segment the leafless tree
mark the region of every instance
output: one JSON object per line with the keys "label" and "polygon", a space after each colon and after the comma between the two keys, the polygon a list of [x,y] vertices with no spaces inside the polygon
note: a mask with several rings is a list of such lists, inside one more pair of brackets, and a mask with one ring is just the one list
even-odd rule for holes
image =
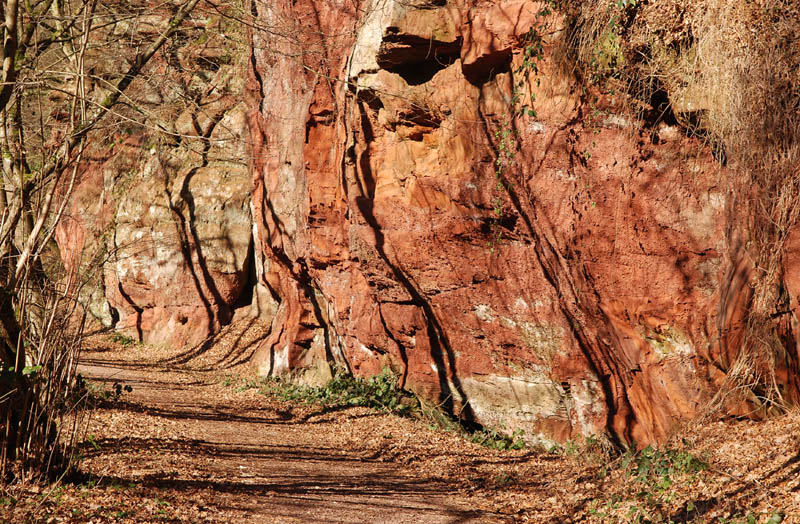
{"label": "leafless tree", "polygon": [[126,89],[143,73],[149,61],[176,32],[201,0],[167,0],[162,7],[172,14],[152,39],[139,45],[133,59],[113,75],[100,75],[92,68],[92,50],[111,43],[103,39],[118,38],[106,29],[122,16],[134,21],[138,13],[126,3],[98,0],[1,0],[0,7],[2,46],[0,50],[0,151],[2,155],[0,187],[0,379],[0,474],[7,479],[13,473],[11,465],[23,465],[15,471],[45,471],[63,460],[66,441],[58,437],[70,406],[70,395],[75,382],[76,348],[81,327],[66,322],[76,303],[68,285],[56,285],[43,268],[42,260],[49,248],[57,224],[63,216],[78,175],[80,163],[92,135],[123,102]]}

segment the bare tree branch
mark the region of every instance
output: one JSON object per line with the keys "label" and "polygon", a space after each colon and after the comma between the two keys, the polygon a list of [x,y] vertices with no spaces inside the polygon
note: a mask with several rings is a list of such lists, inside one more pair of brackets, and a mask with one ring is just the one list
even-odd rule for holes
{"label": "bare tree branch", "polygon": [[10,99],[14,88],[14,84],[16,77],[16,59],[18,44],[18,0],[8,0],[5,9],[5,35],[3,45],[3,68],[0,80],[2,87],[0,87],[0,110],[4,110]]}

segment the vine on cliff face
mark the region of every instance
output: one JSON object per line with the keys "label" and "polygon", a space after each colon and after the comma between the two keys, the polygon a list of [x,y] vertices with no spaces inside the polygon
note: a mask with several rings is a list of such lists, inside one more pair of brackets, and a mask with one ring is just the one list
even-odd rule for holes
{"label": "vine on cliff face", "polygon": [[508,113],[503,115],[499,127],[494,133],[496,155],[494,167],[497,195],[492,201],[493,215],[490,225],[490,234],[489,247],[492,252],[500,245],[503,239],[501,224],[503,216],[503,199],[500,195],[513,189],[513,183],[509,181],[509,174],[515,163],[516,152],[518,148],[520,135],[515,121],[520,117],[537,118],[537,113],[535,109],[536,94],[529,86],[534,85],[539,86],[539,66],[544,57],[544,39],[543,32],[546,26],[545,18],[551,15],[555,0],[549,0],[546,6],[537,12],[536,21],[520,39],[522,46],[522,60],[519,66],[512,71],[519,76],[518,80],[512,77],[512,87]]}

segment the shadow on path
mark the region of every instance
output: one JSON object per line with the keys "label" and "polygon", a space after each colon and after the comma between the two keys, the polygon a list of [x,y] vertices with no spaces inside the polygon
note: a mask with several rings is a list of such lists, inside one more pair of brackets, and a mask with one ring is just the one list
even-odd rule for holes
{"label": "shadow on path", "polygon": [[[219,376],[192,368],[190,364],[119,362],[113,353],[99,352],[83,360],[80,371],[90,380],[107,384],[119,382],[134,388],[120,400],[101,402],[99,407],[124,423],[85,442],[81,451],[89,465],[98,464],[104,476],[91,478],[114,485],[134,485],[160,497],[168,494],[184,501],[197,497],[212,501],[215,509],[237,516],[225,522],[332,522],[438,523],[485,523],[505,521],[499,515],[478,511],[457,496],[458,487],[442,478],[404,474],[401,465],[391,462],[391,453],[364,447],[352,450],[327,436],[339,422],[332,417],[343,408],[297,408],[272,405],[266,398],[263,405],[240,407],[228,402],[217,385]],[[347,420],[379,416],[371,413],[349,414]],[[481,458],[464,456],[465,463]]]}

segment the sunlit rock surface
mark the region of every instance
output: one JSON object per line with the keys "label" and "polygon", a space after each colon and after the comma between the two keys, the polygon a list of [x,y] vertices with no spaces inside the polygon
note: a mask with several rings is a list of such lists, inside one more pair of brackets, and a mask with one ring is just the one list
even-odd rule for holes
{"label": "sunlit rock surface", "polygon": [[[262,373],[316,374],[321,360],[368,376],[388,366],[400,373],[403,385],[462,418],[523,431],[530,440],[567,439],[581,435],[612,434],[624,442],[658,442],[705,407],[725,378],[749,292],[748,266],[736,234],[738,224],[718,183],[722,168],[702,144],[663,124],[660,141],[636,129],[612,94],[588,93],[553,65],[549,46],[535,76],[522,72],[526,32],[544,24],[557,36],[559,19],[542,13],[545,4],[512,1],[368,2],[361,4],[303,0],[296,2],[255,2],[264,30],[254,32],[249,96],[256,254],[261,282],[280,299],[271,334],[256,356]],[[535,114],[512,117],[515,89],[526,101],[535,92]]]}

